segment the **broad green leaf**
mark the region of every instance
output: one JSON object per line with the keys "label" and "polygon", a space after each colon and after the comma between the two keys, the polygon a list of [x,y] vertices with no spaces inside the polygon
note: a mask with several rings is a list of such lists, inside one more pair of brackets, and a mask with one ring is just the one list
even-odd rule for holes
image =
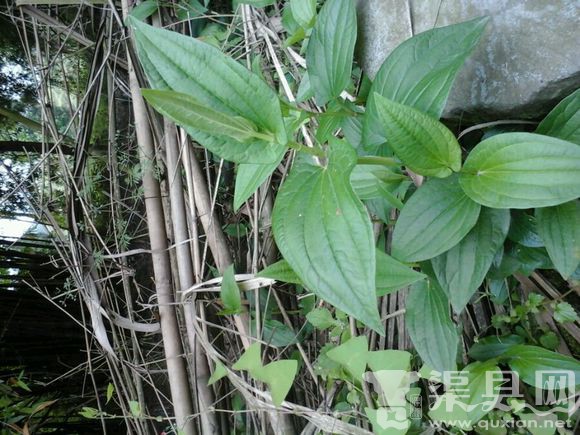
{"label": "broad green leaf", "polygon": [[324,330],[334,326],[336,326],[337,322],[334,318],[329,310],[325,308],[316,308],[310,312],[306,316],[307,320],[316,328],[320,330]]}
{"label": "broad green leaf", "polygon": [[402,181],[408,179],[405,175],[394,172],[390,169],[382,165],[373,165],[360,164],[355,166],[351,174],[350,181],[353,188],[358,197],[362,200],[366,200],[384,197],[385,192],[391,192],[400,185]]}
{"label": "broad green leaf", "polygon": [[515,208],[522,209],[557,205],[574,199],[580,196],[580,147],[575,144],[551,137],[529,133],[506,133],[494,136],[479,143],[468,156],[460,175],[460,183],[466,194],[480,204],[494,208]]}
{"label": "broad green leaf", "polygon": [[523,246],[530,247],[543,247],[544,243],[538,233],[537,228],[536,217],[521,210],[514,210],[511,214],[512,219],[511,220],[509,232],[507,238]]}
{"label": "broad green leaf", "polygon": [[313,97],[314,97],[314,91],[311,86],[309,76],[307,71],[303,74],[296,96],[296,102],[300,103],[305,101]]}
{"label": "broad green leaf", "polygon": [[259,374],[262,367],[261,350],[261,345],[259,342],[255,342],[246,349],[244,353],[239,359],[232,367],[235,370],[245,370],[249,372],[252,376],[256,377],[256,374]]}
{"label": "broad green leaf", "polygon": [[463,239],[476,223],[480,212],[480,206],[464,194],[458,182],[456,176],[443,179],[431,179],[418,189],[406,203],[395,225],[392,243],[392,256],[403,262],[420,261],[432,258],[450,249]]}
{"label": "broad green leaf", "polygon": [[266,181],[281,162],[284,157],[286,151],[286,147],[280,147],[280,153],[276,159],[271,163],[265,164],[241,164],[237,167],[234,196],[234,211],[237,212],[247,199]]}
{"label": "broad green leaf", "polygon": [[[285,324],[274,319],[264,319],[261,324],[262,328],[262,339],[270,345],[276,347],[285,347],[298,342],[298,337],[294,330]],[[252,330],[256,330],[256,324],[253,318],[250,324]]]}
{"label": "broad green leaf", "polygon": [[438,281],[448,297],[455,311],[460,313],[483,282],[488,271],[498,250],[502,246],[509,228],[510,214],[508,210],[482,208],[477,223],[471,230],[458,244],[446,252],[432,259],[431,262]]}
{"label": "broad green leaf", "polygon": [[377,410],[369,407],[365,407],[365,412],[373,427],[373,434],[378,435],[405,435],[411,426],[411,422],[407,417],[406,411],[403,416],[399,409],[395,409],[386,407],[379,407]]}
{"label": "broad green leaf", "polygon": [[[165,116],[170,118],[181,126],[193,128],[203,132],[210,133],[217,131],[239,142],[243,143],[258,138],[273,141],[274,137],[268,137],[258,132],[251,122],[242,117],[232,116],[211,109],[198,103],[196,99],[186,94],[171,91],[142,89],[142,95],[155,109]],[[271,151],[270,147],[265,145],[267,153]],[[227,149],[221,154],[228,155]],[[239,152],[234,151],[235,156]]]}
{"label": "broad green leaf", "polygon": [[274,279],[278,281],[283,282],[297,284],[302,285],[302,282],[295,272],[292,269],[286,260],[283,259],[273,264],[268,266],[257,274],[258,277],[262,277]]}
{"label": "broad green leaf", "polygon": [[139,58],[152,87],[159,90],[171,90],[191,96],[201,105],[218,112],[247,119],[260,132],[272,133],[276,139],[274,144],[258,140],[242,144],[219,132],[207,133],[188,127],[187,132],[198,142],[214,152],[227,152],[230,157],[235,157],[237,162],[254,163],[272,163],[279,155],[287,141],[285,128],[281,113],[280,102],[275,92],[259,77],[234,60],[215,48],[196,39],[170,31],[152,27],[129,17],[128,22],[134,30]]}
{"label": "broad green leaf", "polygon": [[327,352],[327,356],[332,360],[342,365],[356,381],[362,381],[363,375],[366,369],[368,350],[368,344],[366,336],[361,336],[357,337],[354,337],[337,347]]}
{"label": "broad green leaf", "polygon": [[455,325],[450,316],[449,303],[442,289],[432,281],[425,280],[414,283],[407,298],[405,319],[410,338],[419,355],[427,365],[440,372],[455,370],[457,350],[459,338]]}
{"label": "broad green leaf", "polygon": [[298,362],[293,359],[288,360],[283,360],[272,362],[260,369],[259,374],[260,379],[268,384],[272,396],[272,400],[275,406],[280,406],[287,395],[294,382],[298,367]]}
{"label": "broad green leaf", "polygon": [[411,355],[409,352],[397,350],[383,350],[381,351],[376,351],[368,352],[367,357],[367,361],[368,365],[373,372],[376,372],[384,370],[394,370],[409,371],[411,367]]}
{"label": "broad green leaf", "polygon": [[207,385],[210,386],[226,376],[227,376],[227,371],[226,367],[219,361],[216,361],[215,367],[213,372],[208,381]]}
{"label": "broad green leaf", "polygon": [[536,209],[537,228],[551,259],[559,273],[566,279],[576,270],[580,263],[580,203],[576,200],[562,204],[553,207],[541,208]]}
{"label": "broad green leaf", "polygon": [[541,134],[558,138],[580,145],[580,89],[577,90],[560,102],[544,119],[537,128],[535,132]]}
{"label": "broad green leaf", "polygon": [[472,345],[469,351],[469,356],[474,359],[481,361],[486,361],[493,358],[499,357],[512,347],[524,343],[524,339],[518,335],[508,335],[506,336],[490,336],[482,338]]}
{"label": "broad green leaf", "polygon": [[544,388],[548,386],[544,379],[540,376],[542,371],[572,371],[575,378],[575,384],[580,386],[580,362],[572,357],[553,352],[540,347],[527,345],[516,345],[503,354],[501,358],[505,359],[512,370],[518,373],[519,378],[525,383],[535,387]]}
{"label": "broad green leaf", "polygon": [[499,395],[499,386],[501,382],[501,369],[492,362],[475,362],[467,366],[459,373],[457,382],[466,382],[465,386],[454,388],[439,397],[429,412],[429,417],[438,422],[444,422],[451,425],[457,424],[456,421],[461,421],[461,428],[465,429],[473,425],[494,408],[495,403]]}
{"label": "broad green leaf", "polygon": [[580,320],[575,310],[572,305],[567,302],[560,302],[555,305],[553,317],[558,323],[562,323],[575,322]]}
{"label": "broad green leaf", "polygon": [[377,296],[382,296],[400,289],[426,277],[423,273],[418,272],[394,259],[382,251],[376,250],[376,280]]}
{"label": "broad green leaf", "polygon": [[380,68],[372,84],[364,122],[363,141],[366,147],[372,147],[384,143],[387,138],[373,100],[376,93],[393,101],[413,107],[438,120],[444,108],[455,77],[467,58],[478,43],[487,22],[487,18],[478,18],[467,22],[430,30],[417,35],[404,42],[391,53]]}
{"label": "broad green leaf", "polygon": [[422,175],[444,178],[461,169],[461,150],[459,144],[451,131],[437,120],[412,107],[400,104],[375,94],[374,99],[378,116],[389,139],[389,146],[405,165],[412,170]]}
{"label": "broad green leaf", "polygon": [[246,4],[257,8],[269,6],[275,3],[275,0],[233,0],[232,6],[233,4],[234,9],[241,4]]}
{"label": "broad green leaf", "polygon": [[350,83],[353,59],[353,55],[357,32],[356,12],[353,0],[327,0],[321,8],[308,43],[306,54],[306,61],[308,69],[310,84],[315,93],[317,104],[322,105],[339,96]]}
{"label": "broad green leaf", "polygon": [[283,256],[305,285],[319,297],[378,331],[382,329],[378,313],[375,289],[375,269],[376,265],[374,239],[370,219],[363,205],[353,192],[349,179],[356,160],[355,151],[345,141],[331,140],[328,165],[324,167],[313,164],[311,159],[305,157],[296,161],[288,178],[279,191],[273,211],[273,231],[277,245]]}
{"label": "broad green leaf", "polygon": [[230,265],[224,272],[220,292],[220,296],[225,309],[220,314],[233,314],[239,312],[241,308],[241,303],[240,290],[235,279],[233,265]]}
{"label": "broad green leaf", "polygon": [[316,10],[317,0],[290,0],[290,7],[294,18],[299,25],[305,28],[310,28],[316,15]]}
{"label": "broad green leaf", "polygon": [[141,417],[142,413],[141,407],[138,401],[131,400],[128,402],[131,413],[133,417]]}
{"label": "broad green leaf", "polygon": [[158,2],[155,0],[145,0],[133,8],[130,13],[131,16],[141,21],[143,21],[156,12],[158,8]]}
{"label": "broad green leaf", "polygon": [[[553,435],[556,433],[560,433],[560,430],[557,431],[559,418],[557,414],[551,413],[544,415],[532,413],[519,413],[518,417],[523,424],[521,425],[527,428],[531,435]],[[564,423],[561,419],[560,421],[560,426]]]}
{"label": "broad green leaf", "polygon": [[108,404],[111,399],[112,398],[115,391],[115,387],[114,386],[112,383],[109,383],[107,387],[106,398],[106,403]]}

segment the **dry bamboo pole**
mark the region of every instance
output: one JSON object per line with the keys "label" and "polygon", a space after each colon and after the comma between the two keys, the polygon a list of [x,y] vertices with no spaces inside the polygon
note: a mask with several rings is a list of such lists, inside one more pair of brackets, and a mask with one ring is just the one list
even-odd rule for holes
{"label": "dry bamboo pole", "polygon": [[[176,257],[180,284],[182,291],[194,285],[196,281],[194,275],[193,264],[189,242],[189,235],[183,185],[181,175],[181,166],[179,162],[179,147],[177,137],[177,129],[171,121],[164,119],[165,129],[166,159],[171,207],[171,218],[174,230],[174,241],[176,248]],[[193,323],[197,321],[195,316],[193,303],[185,303],[185,321],[190,351],[193,352],[194,362],[190,365],[197,401],[201,430],[201,434],[220,434],[220,427],[214,412],[209,411],[215,399],[212,390],[207,385],[210,375],[208,363],[203,349],[195,338],[195,329]]]}
{"label": "dry bamboo pole", "polygon": [[[135,126],[142,170],[142,178],[148,227],[156,287],[163,344],[168,372],[168,378],[175,415],[177,428],[187,435],[192,435],[196,433],[194,423],[190,417],[193,413],[193,408],[180,333],[174,302],[174,298],[171,280],[171,273],[164,215],[160,194],[160,188],[154,174],[155,160],[155,148],[144,101],[141,95],[138,80],[129,55],[128,58],[129,81],[135,119]],[[124,19],[128,16],[129,8],[127,0],[122,0],[122,6]]]}

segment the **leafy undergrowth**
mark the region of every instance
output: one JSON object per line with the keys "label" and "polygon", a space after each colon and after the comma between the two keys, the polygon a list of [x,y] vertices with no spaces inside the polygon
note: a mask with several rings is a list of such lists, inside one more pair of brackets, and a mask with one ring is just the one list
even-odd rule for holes
{"label": "leafy undergrowth", "polygon": [[[164,122],[133,105],[134,117],[141,122],[136,140],[143,151],[151,140],[163,152],[152,162],[140,154],[145,201],[159,200],[158,206],[147,208],[156,283],[137,274],[138,285],[150,288],[151,298],[126,299],[121,305],[130,312],[135,302],[160,309],[161,333],[145,329],[158,324],[143,317],[129,328],[146,339],[139,343],[132,335],[133,356],[116,336],[110,345],[110,325],[93,321],[96,339],[114,363],[146,376],[126,361],[138,358],[143,366],[171,355],[167,376],[175,412],[164,416],[139,388],[122,388],[130,379],[119,379],[105,395],[119,404],[125,419],[181,433],[210,433],[216,426],[229,433],[295,433],[398,434],[440,431],[497,434],[526,431],[535,434],[573,433],[577,425],[575,386],[580,383],[578,297],[580,271],[580,89],[562,101],[537,126],[517,131],[503,123],[470,126],[468,136],[454,131],[440,119],[456,75],[479,42],[488,22],[486,17],[417,34],[392,51],[372,81],[352,60],[358,33],[354,0],[256,1],[236,2],[235,15],[224,17],[211,13],[211,3],[188,2],[189,11],[148,0],[125,19],[145,78],[129,75],[133,99],[143,99],[164,118]],[[104,253],[93,267],[109,277],[116,266],[114,254]],[[121,414],[85,407],[85,418],[121,418]],[[87,226],[87,238],[101,244],[97,229]],[[177,305],[163,292],[171,278]],[[119,315],[110,304],[107,322]],[[189,25],[163,29],[181,19]],[[196,400],[175,402],[176,393]],[[186,384],[187,375],[196,380],[195,389]]]}

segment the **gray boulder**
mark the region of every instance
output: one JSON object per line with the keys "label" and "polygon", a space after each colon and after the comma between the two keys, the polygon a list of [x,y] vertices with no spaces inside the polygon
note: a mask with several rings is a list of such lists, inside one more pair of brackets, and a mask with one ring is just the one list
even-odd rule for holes
{"label": "gray boulder", "polygon": [[371,79],[375,75],[386,56],[399,44],[413,35],[431,29],[461,22],[485,15],[491,19],[479,45],[458,75],[447,104],[443,117],[449,119],[477,122],[508,118],[515,119],[538,119],[547,113],[555,104],[580,86],[580,1],[574,0],[358,0],[359,30],[358,60]]}

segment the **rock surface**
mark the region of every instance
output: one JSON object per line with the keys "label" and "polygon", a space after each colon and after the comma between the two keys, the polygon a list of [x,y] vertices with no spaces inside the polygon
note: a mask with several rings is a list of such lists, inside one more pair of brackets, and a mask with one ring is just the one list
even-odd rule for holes
{"label": "rock surface", "polygon": [[443,118],[477,122],[501,119],[528,119],[541,118],[559,101],[580,86],[580,2],[576,0],[406,0],[357,0],[359,20],[359,62],[372,79],[386,56],[399,44],[413,35],[435,27],[440,27],[487,15],[491,19],[479,45],[458,75],[447,104]]}

